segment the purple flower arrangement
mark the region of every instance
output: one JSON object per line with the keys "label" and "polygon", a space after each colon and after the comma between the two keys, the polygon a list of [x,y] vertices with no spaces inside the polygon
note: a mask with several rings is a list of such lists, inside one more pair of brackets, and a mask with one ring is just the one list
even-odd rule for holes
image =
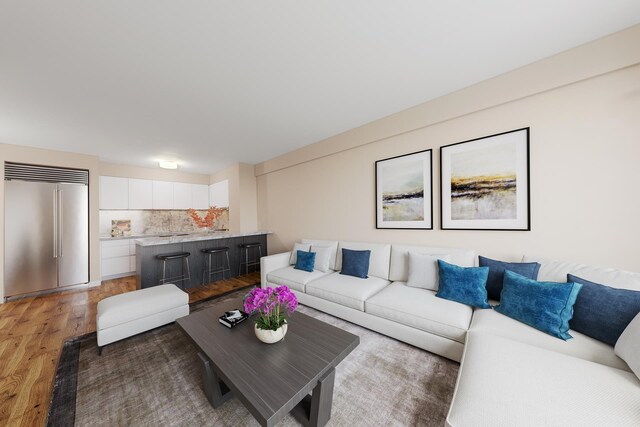
{"label": "purple flower arrangement", "polygon": [[270,287],[265,289],[259,288],[255,288],[245,297],[244,304],[244,308],[245,312],[256,315],[254,320],[258,329],[275,331],[287,323],[287,317],[297,309],[298,303],[296,296],[287,286],[282,285],[275,288]]}

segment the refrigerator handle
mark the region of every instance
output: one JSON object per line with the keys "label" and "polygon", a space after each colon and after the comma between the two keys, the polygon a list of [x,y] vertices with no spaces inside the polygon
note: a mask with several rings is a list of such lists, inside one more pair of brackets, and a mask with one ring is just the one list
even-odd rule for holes
{"label": "refrigerator handle", "polygon": [[63,256],[63,240],[62,236],[64,235],[63,226],[63,217],[64,213],[63,198],[62,196],[63,190],[59,188],[58,193],[58,206],[59,210],[58,219],[58,240],[59,248],[58,252],[61,259]]}
{"label": "refrigerator handle", "polygon": [[53,193],[53,258],[58,258],[58,198],[57,189],[54,188]]}

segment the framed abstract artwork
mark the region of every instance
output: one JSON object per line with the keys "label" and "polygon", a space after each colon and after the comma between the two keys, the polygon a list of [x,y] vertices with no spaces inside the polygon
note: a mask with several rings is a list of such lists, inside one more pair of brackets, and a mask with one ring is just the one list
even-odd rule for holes
{"label": "framed abstract artwork", "polygon": [[433,229],[432,164],[432,149],[422,151],[376,161],[375,166],[376,198],[376,229]]}
{"label": "framed abstract artwork", "polygon": [[529,127],[440,147],[441,215],[441,228],[445,230],[530,230],[530,198],[529,145]]}

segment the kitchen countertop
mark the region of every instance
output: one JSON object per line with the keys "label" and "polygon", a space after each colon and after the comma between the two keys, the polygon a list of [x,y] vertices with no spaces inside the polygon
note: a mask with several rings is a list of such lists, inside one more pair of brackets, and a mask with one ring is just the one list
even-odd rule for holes
{"label": "kitchen countertop", "polygon": [[[136,245],[145,246],[151,246],[199,241],[205,240],[224,239],[259,235],[272,234],[270,231],[242,232],[215,231],[217,232],[210,232],[188,233],[187,235],[166,237],[151,237],[137,238],[135,242]],[[181,235],[185,233],[177,233]]]}
{"label": "kitchen countertop", "polygon": [[[121,240],[125,240],[147,238],[151,238],[170,235],[172,236],[185,234],[188,235],[200,235],[204,233],[200,231],[191,232],[169,232],[155,233],[139,234],[135,234],[124,236],[113,237],[109,235],[100,235],[100,240],[102,241]],[[220,232],[225,232],[221,230]]]}

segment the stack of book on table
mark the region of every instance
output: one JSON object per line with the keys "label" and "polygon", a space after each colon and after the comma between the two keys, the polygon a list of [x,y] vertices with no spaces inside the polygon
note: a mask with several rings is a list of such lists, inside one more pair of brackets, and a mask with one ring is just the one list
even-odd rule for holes
{"label": "stack of book on table", "polygon": [[248,314],[243,311],[239,310],[226,311],[219,319],[219,322],[225,326],[231,328],[241,323],[248,318]]}

